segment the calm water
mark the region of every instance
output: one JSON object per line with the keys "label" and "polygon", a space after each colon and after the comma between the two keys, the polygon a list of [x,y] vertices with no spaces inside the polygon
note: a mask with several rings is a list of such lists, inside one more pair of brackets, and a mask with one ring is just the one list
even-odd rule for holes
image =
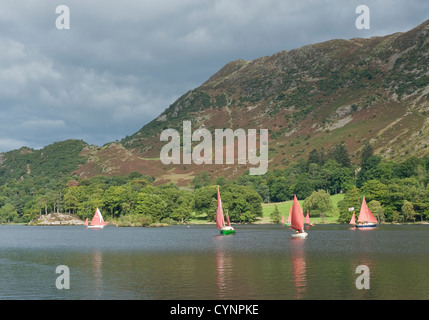
{"label": "calm water", "polygon": [[[174,299],[257,299],[261,300],[302,299],[429,299],[429,225],[404,226],[386,225],[370,231],[350,230],[348,226],[325,225],[310,228],[308,239],[290,239],[290,231],[285,227],[270,225],[236,226],[236,235],[220,236],[214,226],[197,226],[193,225],[164,228],[124,228],[108,227],[103,230],[88,230],[83,227],[0,226],[0,299],[149,299],[153,300]],[[70,271],[70,289],[58,290],[55,285],[57,277],[56,267],[60,265],[67,265]],[[370,271],[370,289],[357,290],[355,283],[359,275],[354,272],[359,265],[366,265]]]}

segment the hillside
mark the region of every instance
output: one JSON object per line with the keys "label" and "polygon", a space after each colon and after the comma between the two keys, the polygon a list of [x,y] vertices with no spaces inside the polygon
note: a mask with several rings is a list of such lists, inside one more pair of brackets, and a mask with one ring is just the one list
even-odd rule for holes
{"label": "hillside", "polygon": [[429,20],[407,32],[367,39],[333,40],[278,53],[250,61],[238,60],[230,62],[199,87],[187,92],[151,122],[135,133],[125,138],[119,143],[112,143],[99,148],[82,143],[74,148],[80,154],[63,157],[64,165],[47,162],[46,152],[23,149],[2,154],[0,158],[0,170],[4,179],[11,178],[17,179],[29,172],[36,174],[36,169],[46,173],[46,166],[54,166],[56,172],[68,171],[83,177],[91,177],[99,174],[112,175],[125,175],[135,171],[155,177],[158,184],[171,181],[180,185],[188,185],[196,173],[205,171],[213,177],[222,176],[237,177],[247,170],[249,166],[236,164],[230,165],[163,165],[160,160],[160,149],[167,143],[159,141],[163,129],[172,128],[181,132],[183,120],[192,120],[192,130],[203,127],[211,131],[224,128],[269,129],[269,169],[284,168],[308,155],[314,148],[327,150],[341,142],[345,143],[353,161],[357,159],[365,142],[370,141],[375,149],[375,153],[390,159],[397,160],[412,155],[421,156],[429,153],[429,124],[428,120],[429,102]]}

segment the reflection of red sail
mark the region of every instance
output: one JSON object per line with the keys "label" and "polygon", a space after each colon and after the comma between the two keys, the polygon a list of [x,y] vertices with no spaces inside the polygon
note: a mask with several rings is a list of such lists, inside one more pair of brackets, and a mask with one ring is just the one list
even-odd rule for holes
{"label": "reflection of red sail", "polygon": [[296,290],[296,298],[299,299],[303,298],[306,288],[306,263],[304,249],[304,241],[295,240],[291,242],[293,247],[292,250],[292,271],[294,286]]}
{"label": "reflection of red sail", "polygon": [[93,270],[94,288],[94,292],[98,292],[101,290],[103,282],[102,265],[102,256],[101,252],[98,251],[94,252],[94,253],[92,257],[93,261]]}
{"label": "reflection of red sail", "polygon": [[225,254],[224,248],[222,244],[223,236],[218,236],[215,238],[217,242],[216,245],[216,273],[217,275],[216,280],[218,295],[218,299],[225,299],[229,294],[231,290],[231,286],[232,280],[231,282],[232,268],[232,256]]}

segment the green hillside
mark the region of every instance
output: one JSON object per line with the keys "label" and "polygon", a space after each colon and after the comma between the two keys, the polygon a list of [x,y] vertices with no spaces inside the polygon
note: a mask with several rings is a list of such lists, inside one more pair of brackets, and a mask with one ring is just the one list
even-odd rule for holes
{"label": "green hillside", "polygon": [[4,184],[11,180],[16,180],[25,179],[29,177],[46,177],[55,179],[68,176],[81,165],[85,163],[86,159],[79,154],[87,145],[83,140],[65,140],[67,141],[57,142],[47,146],[40,150],[36,150],[24,147],[20,149],[4,153],[0,155],[0,184]]}
{"label": "green hillside", "polygon": [[[277,203],[267,203],[262,205],[263,220],[268,222],[270,219],[270,215],[274,210],[276,205],[280,213],[280,214],[284,216],[285,220],[286,220],[293,202],[293,200],[286,201]],[[337,210],[334,215],[327,217],[323,219],[323,223],[336,223],[339,216],[338,202],[344,199],[344,194],[337,194],[330,197],[334,207]],[[311,218],[311,222],[317,224],[322,222],[322,218],[314,217],[316,218]],[[302,209],[304,200],[299,200],[300,205]]]}

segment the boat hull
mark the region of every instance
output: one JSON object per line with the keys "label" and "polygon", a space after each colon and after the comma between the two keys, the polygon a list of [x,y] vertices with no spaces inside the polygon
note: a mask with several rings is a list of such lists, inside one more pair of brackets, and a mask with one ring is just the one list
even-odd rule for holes
{"label": "boat hull", "polygon": [[229,227],[231,228],[223,228],[220,230],[220,234],[225,235],[234,234],[236,232],[233,228]]}
{"label": "boat hull", "polygon": [[354,226],[358,229],[365,230],[374,229],[378,226],[377,225],[376,223],[365,223],[363,224],[357,224]]}
{"label": "boat hull", "polygon": [[304,232],[300,232],[302,233],[295,233],[291,234],[291,237],[294,238],[304,239],[305,238],[308,236],[308,233]]}
{"label": "boat hull", "polygon": [[97,225],[93,226],[87,226],[88,229],[102,229],[105,227],[102,225]]}

